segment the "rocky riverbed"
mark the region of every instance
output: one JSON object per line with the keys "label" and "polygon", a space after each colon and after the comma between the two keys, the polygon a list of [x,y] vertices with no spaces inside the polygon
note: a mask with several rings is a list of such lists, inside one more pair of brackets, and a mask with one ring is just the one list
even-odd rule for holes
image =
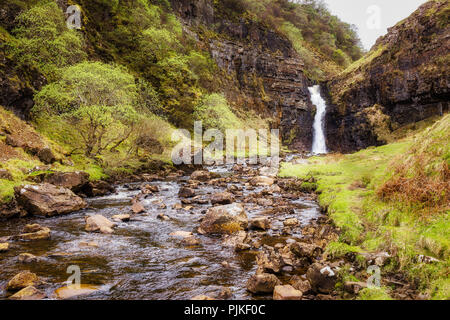
{"label": "rocky riverbed", "polygon": [[[35,216],[6,220],[0,224],[0,242],[5,246],[0,254],[2,270],[0,274],[0,298],[63,299],[67,298],[86,299],[333,299],[340,298],[335,289],[340,269],[353,267],[343,260],[326,261],[323,254],[326,243],[337,238],[337,232],[328,222],[315,201],[315,195],[302,189],[301,181],[277,178],[269,167],[244,165],[210,167],[188,173],[180,171],[165,177],[147,176],[146,181],[117,185],[113,193],[85,199],[87,208],[68,214],[44,218]],[[66,286],[66,281],[78,269],[81,273],[81,287]],[[363,288],[366,284],[348,282],[346,290],[352,294]],[[379,257],[379,262],[383,264],[387,257]]]}

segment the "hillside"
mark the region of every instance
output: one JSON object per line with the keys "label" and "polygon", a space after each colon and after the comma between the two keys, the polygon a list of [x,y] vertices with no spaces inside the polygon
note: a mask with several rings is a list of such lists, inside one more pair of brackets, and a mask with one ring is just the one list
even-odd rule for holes
{"label": "hillside", "polygon": [[[448,299],[450,295],[450,281],[448,274],[450,263],[449,195],[450,189],[449,171],[450,141],[450,115],[446,116],[426,129],[417,130],[404,139],[381,147],[369,148],[353,154],[311,158],[306,165],[285,164],[279,175],[287,177],[294,176],[304,180],[312,178],[316,181],[320,204],[326,209],[331,219],[340,230],[339,241],[328,245],[328,256],[337,259],[354,256],[350,259],[358,264],[358,255],[363,256],[372,253],[388,252],[392,259],[382,269],[384,296],[399,299],[399,296],[390,297],[391,289],[388,281],[389,275],[399,270],[405,272],[411,283],[418,283],[420,291],[428,298],[439,299]],[[363,293],[368,298],[373,294],[375,299],[381,298],[376,291]]]}
{"label": "hillside", "polygon": [[449,110],[450,65],[449,61],[450,43],[450,29],[449,22],[450,6],[448,1],[436,1],[426,2],[410,16],[388,30],[388,34],[378,40],[369,53],[326,83],[330,106],[326,121],[327,139],[332,150],[347,152],[385,143],[390,141],[390,133],[400,127],[435,116],[441,116]]}
{"label": "hillside", "polygon": [[[307,87],[312,78],[324,78],[342,69],[350,60],[359,58],[358,38],[349,26],[341,22],[313,1],[301,6],[282,1],[259,3],[257,7],[255,1],[175,1],[171,2],[131,0],[122,2],[80,1],[82,30],[69,30],[65,25],[65,10],[72,2],[46,0],[24,1],[8,0],[1,4],[0,47],[0,105],[27,121],[62,151],[63,158],[82,166],[88,163],[101,166],[108,176],[126,175],[153,166],[154,159],[168,161],[172,144],[170,140],[171,129],[178,127],[192,130],[193,120],[203,120],[206,126],[213,125],[221,128],[281,126],[283,138],[286,142],[304,150],[310,149],[313,106],[309,102]],[[112,111],[108,118],[89,122],[85,121],[87,116],[97,117],[108,109]],[[322,37],[336,39],[324,46]],[[81,96],[73,84],[84,86]],[[207,122],[212,111],[217,122]],[[119,109],[125,116],[113,116]],[[335,58],[338,50],[343,57]]]}
{"label": "hillside", "polygon": [[[450,300],[450,197],[450,109],[450,5],[448,0],[430,0],[387,31],[367,53],[362,49],[356,28],[333,16],[321,0],[4,0],[0,3],[0,256],[0,299],[64,299],[86,294],[87,299],[267,299],[294,300],[389,299]],[[179,139],[194,143],[177,154],[192,160],[208,148],[193,135],[195,122],[202,121],[202,130],[219,129],[223,134],[229,129],[280,129],[282,167],[275,158],[265,159],[269,147],[220,150],[215,159],[241,158],[235,163],[176,164],[172,159],[177,129],[186,129]],[[66,267],[74,264],[81,264],[84,288],[65,291]],[[369,267],[381,268],[381,286],[373,289]],[[71,8],[80,14],[79,29],[67,24]],[[241,155],[257,154],[261,163],[254,164]],[[244,144],[267,136],[258,131],[259,137],[244,137]],[[211,146],[224,147],[213,133]],[[29,276],[30,284],[14,283]]]}

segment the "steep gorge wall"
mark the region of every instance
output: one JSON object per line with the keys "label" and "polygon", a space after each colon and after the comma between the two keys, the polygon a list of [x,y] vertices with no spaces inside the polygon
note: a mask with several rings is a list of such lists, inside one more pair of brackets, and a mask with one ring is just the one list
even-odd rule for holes
{"label": "steep gorge wall", "polygon": [[[281,128],[281,134],[284,142],[299,150],[309,151],[312,144],[312,130],[314,107],[310,101],[308,89],[309,81],[302,72],[304,66],[302,60],[293,48],[288,39],[258,23],[240,18],[238,21],[217,14],[213,2],[208,0],[183,0],[181,1],[171,1],[173,9],[183,21],[188,32],[192,33],[207,46],[218,66],[228,74],[231,86],[239,90],[233,90],[229,87],[224,89],[228,99],[234,103],[234,107],[238,109],[251,109],[257,111],[261,115],[275,118],[273,126]],[[204,37],[201,33],[201,26],[205,27],[215,33],[215,37]]]}
{"label": "steep gorge wall", "polygon": [[450,98],[450,37],[449,18],[450,6],[448,1],[429,1],[406,19],[390,29],[387,35],[379,39],[369,54],[361,61],[355,64],[327,84],[323,91],[328,95],[329,107],[326,119],[327,137],[329,148],[334,151],[348,152],[384,143],[390,132],[404,125],[416,122],[448,111]]}

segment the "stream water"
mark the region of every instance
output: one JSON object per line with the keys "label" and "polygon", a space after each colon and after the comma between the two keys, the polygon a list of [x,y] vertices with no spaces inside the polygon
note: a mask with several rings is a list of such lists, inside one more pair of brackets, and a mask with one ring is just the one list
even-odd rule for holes
{"label": "stream water", "polygon": [[[32,217],[0,221],[0,238],[20,234],[25,224],[38,223],[53,230],[51,239],[31,242],[19,241],[10,242],[10,250],[0,254],[0,298],[6,299],[9,295],[4,289],[7,282],[20,271],[29,270],[37,274],[46,283],[42,288],[49,298],[53,298],[55,289],[64,286],[70,274],[66,272],[69,266],[76,265],[81,268],[81,283],[99,286],[100,290],[90,295],[77,297],[81,299],[189,299],[199,294],[214,295],[225,287],[231,289],[234,299],[254,299],[246,290],[246,282],[256,269],[255,256],[257,249],[236,254],[233,247],[225,246],[220,237],[196,235],[201,241],[201,246],[187,247],[169,234],[177,230],[194,231],[199,225],[199,221],[211,204],[193,204],[191,208],[176,209],[173,205],[180,204],[179,189],[189,177],[185,176],[170,180],[156,181],[150,183],[158,186],[160,191],[142,201],[148,213],[135,215],[129,222],[119,223],[111,235],[84,231],[86,215],[100,214],[110,218],[113,214],[130,213],[131,199],[140,192],[138,183],[118,186],[115,193],[107,196],[88,199],[89,207],[82,211],[63,216],[48,218]],[[285,243],[288,238],[302,238],[301,228],[296,229],[287,237],[280,235],[284,219],[296,217],[304,227],[321,214],[316,202],[306,198],[293,198],[277,192],[265,198],[273,201],[272,205],[243,200],[250,195],[261,192],[265,187],[252,187],[247,184],[249,177],[244,173],[233,172],[231,166],[208,167],[208,169],[219,173],[229,181],[218,186],[205,183],[200,184],[196,193],[207,198],[214,193],[224,191],[232,185],[242,188],[242,196],[236,196],[236,202],[243,202],[249,219],[262,215],[265,210],[280,207],[281,203],[287,203],[292,210],[270,216],[272,227],[268,232],[259,232],[262,242],[268,244]],[[40,259],[35,263],[25,264],[18,262],[18,255],[27,251]],[[163,221],[156,218],[161,212],[170,217],[171,221]],[[96,242],[98,247],[84,246],[85,242]],[[228,262],[230,267],[223,267],[222,261]]]}
{"label": "stream water", "polygon": [[311,101],[317,108],[313,126],[313,137],[312,154],[323,154],[327,153],[326,141],[324,131],[324,121],[326,113],[326,102],[322,97],[320,93],[320,85],[315,85],[315,86],[308,88],[310,92],[311,96]]}

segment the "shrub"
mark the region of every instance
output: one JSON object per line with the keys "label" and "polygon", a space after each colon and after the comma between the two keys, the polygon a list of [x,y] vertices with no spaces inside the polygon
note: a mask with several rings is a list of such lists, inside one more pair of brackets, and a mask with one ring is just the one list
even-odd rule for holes
{"label": "shrub", "polygon": [[186,56],[177,55],[165,59],[157,63],[158,72],[155,73],[159,83],[159,91],[165,103],[159,114],[160,115],[166,115],[171,122],[180,127],[188,128],[192,126],[191,120],[193,111],[198,99],[201,95],[201,90],[197,85],[197,77],[189,67]]}
{"label": "shrub", "polygon": [[194,114],[194,119],[203,122],[203,128],[208,129],[213,128],[221,131],[224,133],[226,129],[237,129],[242,128],[242,124],[238,117],[234,114],[230,108],[226,99],[223,94],[216,94],[208,94],[202,97],[201,102],[195,107]]}
{"label": "shrub", "polygon": [[347,54],[345,53],[340,49],[336,49],[333,53],[333,59],[340,65],[346,67],[349,65],[350,65],[351,61]]}
{"label": "shrub", "polygon": [[10,44],[10,50],[20,65],[25,65],[35,67],[51,80],[57,78],[61,68],[80,62],[87,57],[83,50],[84,42],[79,34],[74,30],[69,30],[66,26],[63,12],[54,1],[45,1],[20,14],[17,18],[17,27],[13,31],[13,35],[18,39]]}
{"label": "shrub", "polygon": [[129,137],[134,129],[134,125],[138,122],[139,117],[134,107],[138,101],[138,93],[133,77],[122,68],[107,65],[97,62],[84,62],[68,68],[63,72],[60,80],[44,87],[36,96],[36,104],[32,111],[34,115],[42,117],[48,114],[60,116],[64,120],[78,132],[84,144],[83,148],[86,156],[94,156],[106,149],[113,150]]}

